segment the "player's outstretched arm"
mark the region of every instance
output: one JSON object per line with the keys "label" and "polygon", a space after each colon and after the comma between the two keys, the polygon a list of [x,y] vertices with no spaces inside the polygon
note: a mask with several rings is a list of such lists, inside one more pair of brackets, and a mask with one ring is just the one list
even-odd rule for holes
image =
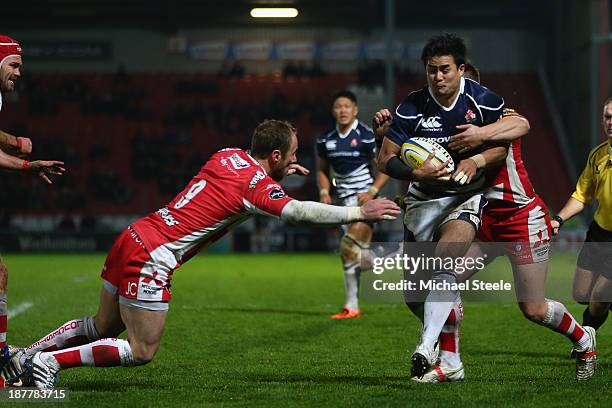
{"label": "player's outstretched arm", "polygon": [[25,137],[20,137],[14,136],[6,132],[0,130],[0,148],[5,151],[11,154],[18,156],[26,156],[32,152],[32,143],[30,139]]}
{"label": "player's outstretched arm", "polygon": [[9,170],[28,170],[29,162],[20,158],[10,155],[6,153],[2,150],[0,150],[0,167]]}
{"label": "player's outstretched arm", "polygon": [[0,149],[0,167],[9,170],[25,171],[30,173],[37,174],[48,184],[53,184],[49,176],[63,175],[65,171],[64,162],[58,161],[46,161],[38,160],[30,162],[7,154]]}
{"label": "player's outstretched arm", "polygon": [[459,125],[456,128],[464,131],[450,138],[449,148],[455,150],[461,153],[475,148],[486,142],[509,142],[528,134],[530,130],[530,126],[528,120],[519,114],[501,117],[497,122],[480,127],[471,124]]}
{"label": "player's outstretched arm", "polygon": [[385,198],[370,200],[360,207],[348,207],[329,205],[321,203],[309,201],[302,201],[294,200],[285,205],[281,213],[280,217],[284,222],[293,223],[301,223],[323,225],[335,225],[346,224],[358,221],[377,221],[395,219],[401,212],[400,208],[393,202]]}

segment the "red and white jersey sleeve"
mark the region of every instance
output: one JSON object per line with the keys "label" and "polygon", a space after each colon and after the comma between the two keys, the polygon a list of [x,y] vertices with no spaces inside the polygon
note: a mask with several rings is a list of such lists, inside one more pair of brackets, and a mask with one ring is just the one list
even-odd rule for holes
{"label": "red and white jersey sleeve", "polygon": [[[244,202],[245,206],[249,212],[280,217],[282,211],[286,204],[293,200],[292,198],[287,196],[282,187],[282,186],[268,176],[258,171],[249,185],[244,197]],[[257,179],[261,176],[261,180]]]}
{"label": "red and white jersey sleeve", "polygon": [[[485,196],[488,202],[489,209],[498,206],[509,207],[507,206],[522,207],[532,202],[537,195],[529,178],[521,156],[521,145],[520,138],[513,141],[509,147],[508,154],[502,166],[489,171],[487,175],[487,184],[489,188],[485,190]],[[523,117],[511,109],[504,109],[503,117],[510,116]]]}
{"label": "red and white jersey sleeve", "polygon": [[279,216],[286,204],[292,200],[285,193],[281,186],[269,177],[257,161],[241,149],[225,149],[213,155],[184,189],[164,207],[146,217],[135,222],[132,227],[140,237],[149,252],[157,251],[159,259],[165,259],[170,263],[176,263],[175,267],[195,254],[199,249],[216,241],[237,225],[256,213]]}

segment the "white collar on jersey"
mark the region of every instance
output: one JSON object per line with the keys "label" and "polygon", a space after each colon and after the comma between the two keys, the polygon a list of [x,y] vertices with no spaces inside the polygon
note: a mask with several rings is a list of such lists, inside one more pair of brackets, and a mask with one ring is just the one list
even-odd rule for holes
{"label": "white collar on jersey", "polygon": [[451,105],[451,106],[447,108],[438,102],[436,98],[433,94],[431,89],[428,85],[428,90],[430,95],[435,102],[444,110],[446,111],[450,111],[454,109],[455,105],[458,100],[460,95],[464,93],[465,87],[465,81],[464,77],[461,77],[460,82],[460,88],[458,93],[455,99]]}
{"label": "white collar on jersey", "polygon": [[250,151],[244,150],[244,151],[246,154],[255,165],[261,168],[261,169],[267,176],[267,173],[260,162],[250,154]]}
{"label": "white collar on jersey", "polygon": [[358,125],[359,121],[357,118],[356,118],[345,134],[344,132],[344,134],[340,132],[338,125],[336,125],[336,130],[340,138],[344,139],[345,138],[349,135],[351,131],[356,129]]}
{"label": "white collar on jersey", "polygon": [[2,108],[2,92],[0,92],[0,112]]}

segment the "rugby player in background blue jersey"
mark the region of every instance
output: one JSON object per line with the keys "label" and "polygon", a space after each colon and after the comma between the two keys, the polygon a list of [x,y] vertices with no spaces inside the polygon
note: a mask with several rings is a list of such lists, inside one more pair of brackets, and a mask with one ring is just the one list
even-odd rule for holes
{"label": "rugby player in background blue jersey", "polygon": [[[319,137],[316,144],[319,161],[317,179],[321,203],[330,204],[332,200],[330,194],[331,186],[330,169],[333,173],[339,205],[354,206],[375,198],[389,179],[387,175],[380,173],[374,178],[373,171],[375,167],[376,145],[373,130],[357,120],[358,108],[356,95],[349,91],[338,91],[333,98],[332,113],[336,121],[336,127]],[[343,228],[344,232],[340,245],[340,254],[344,272],[345,292],[345,302],[342,312],[330,316],[335,319],[358,318],[360,314],[358,295],[360,272],[360,251],[369,247],[373,232],[371,224],[363,222],[357,222]]]}

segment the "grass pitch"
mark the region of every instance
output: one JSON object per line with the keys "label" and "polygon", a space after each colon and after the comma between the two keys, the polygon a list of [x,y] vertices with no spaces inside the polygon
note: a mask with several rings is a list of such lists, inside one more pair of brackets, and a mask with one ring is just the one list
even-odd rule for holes
{"label": "grass pitch", "polygon": [[[466,380],[462,383],[425,385],[409,382],[409,354],[418,339],[419,325],[402,303],[362,303],[363,316],[359,319],[333,322],[327,315],[338,310],[343,301],[343,285],[339,259],[334,255],[203,255],[198,256],[175,273],[171,306],[161,347],[154,361],[147,366],[132,368],[79,368],[61,372],[59,386],[71,389],[70,402],[59,406],[97,407],[242,406],[418,407],[429,406],[611,406],[612,392],[609,383],[612,373],[612,322],[607,322],[598,333],[600,363],[595,377],[590,382],[578,383],[574,378],[574,361],[569,358],[570,344],[564,337],[527,321],[514,304],[495,302],[466,302],[462,334],[462,359],[466,368]],[[95,313],[101,284],[99,273],[105,255],[8,255],[4,257],[10,270],[9,309],[31,307],[9,320],[9,343],[30,344],[67,320]],[[574,266],[570,257],[553,256],[551,285],[570,289]],[[509,268],[504,259],[491,265],[491,273],[504,274]],[[582,306],[566,302],[576,316],[581,318]]]}

